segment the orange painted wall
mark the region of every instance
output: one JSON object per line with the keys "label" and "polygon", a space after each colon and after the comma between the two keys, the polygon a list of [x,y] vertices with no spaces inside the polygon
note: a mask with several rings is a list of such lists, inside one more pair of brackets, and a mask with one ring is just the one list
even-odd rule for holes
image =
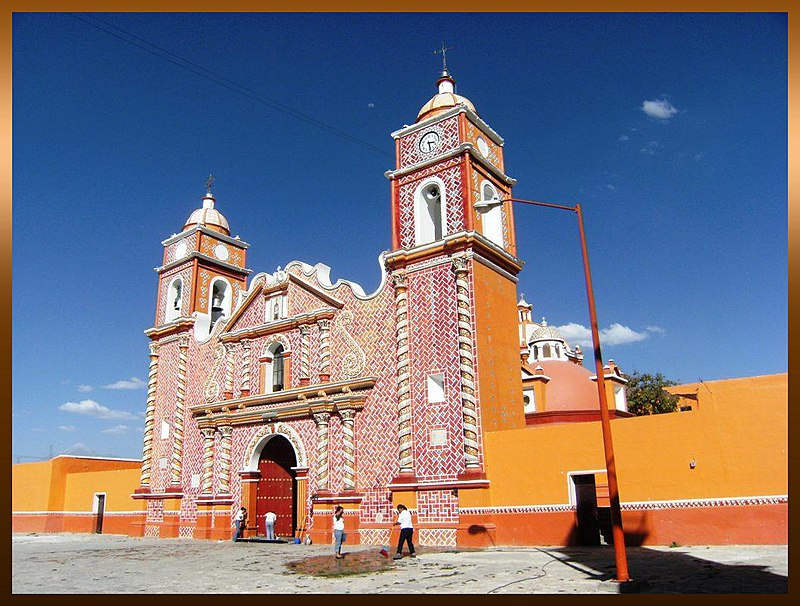
{"label": "orange painted wall", "polygon": [[[788,374],[708,382],[699,388],[697,411],[618,419],[611,422],[621,503],[638,501],[782,495],[788,494]],[[604,468],[600,422],[546,426],[531,426],[524,429],[484,433],[487,459],[504,463],[488,469],[492,483],[490,498],[492,505],[568,504],[568,472]],[[690,469],[689,462],[693,457],[697,462],[696,468]]]}
{"label": "orange painted wall", "polygon": [[522,385],[519,367],[519,338],[517,325],[506,320],[517,316],[516,284],[477,261],[473,261],[476,336],[476,358],[478,370],[478,385],[481,420],[484,431],[525,427],[525,421],[522,403]]}
{"label": "orange painted wall", "polygon": [[45,462],[12,465],[12,529],[16,532],[94,532],[95,518],[92,514],[95,493],[106,493],[103,533],[130,533],[131,524],[136,521],[142,522],[146,505],[143,501],[131,499],[130,495],[138,486],[141,465],[139,461],[69,457],[60,456]]}

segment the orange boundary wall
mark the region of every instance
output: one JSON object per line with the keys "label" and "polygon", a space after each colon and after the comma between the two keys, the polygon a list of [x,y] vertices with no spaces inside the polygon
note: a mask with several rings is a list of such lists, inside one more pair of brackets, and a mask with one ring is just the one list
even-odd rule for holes
{"label": "orange boundary wall", "polygon": [[[692,403],[691,411],[641,417],[622,418],[611,421],[624,529],[633,544],[787,544],[788,538],[788,374],[779,374],[676,386],[668,389]],[[481,512],[516,507],[516,513],[494,513],[482,522],[492,527],[485,538],[459,531],[459,539],[466,545],[480,540],[506,544],[569,544],[575,517],[574,511],[524,513],[524,509],[570,508],[570,474],[593,473],[600,478],[605,467],[599,422],[584,422],[529,427],[484,433],[488,480],[492,483],[486,495],[461,508],[477,507]],[[464,514],[461,527],[469,527],[473,520]]]}

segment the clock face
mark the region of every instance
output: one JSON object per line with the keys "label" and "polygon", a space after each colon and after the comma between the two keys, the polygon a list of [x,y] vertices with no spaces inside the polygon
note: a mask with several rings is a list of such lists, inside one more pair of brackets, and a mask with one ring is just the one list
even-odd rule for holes
{"label": "clock face", "polygon": [[214,255],[219,259],[223,261],[227,260],[229,256],[228,249],[222,244],[218,244],[214,249]]}
{"label": "clock face", "polygon": [[426,153],[430,153],[434,151],[439,147],[440,139],[439,134],[433,130],[424,134],[419,140],[418,146],[421,152]]}
{"label": "clock face", "polygon": [[482,138],[478,136],[477,142],[477,146],[480,153],[485,157],[487,157],[489,153],[489,149],[486,141]]}
{"label": "clock face", "polygon": [[182,240],[177,245],[175,248],[174,257],[176,260],[182,258],[186,255],[187,250],[187,246],[186,242]]}

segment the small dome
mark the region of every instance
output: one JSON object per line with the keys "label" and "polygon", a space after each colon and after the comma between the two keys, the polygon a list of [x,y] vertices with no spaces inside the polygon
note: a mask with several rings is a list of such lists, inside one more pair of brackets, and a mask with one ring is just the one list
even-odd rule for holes
{"label": "small dome", "polygon": [[599,399],[597,385],[591,378],[594,374],[583,366],[568,361],[556,360],[542,360],[537,363],[543,368],[544,374],[551,379],[547,386],[547,411],[592,410],[599,410]]}
{"label": "small dome", "polygon": [[564,339],[556,327],[549,326],[543,318],[541,326],[532,333],[529,339],[529,343],[542,340],[556,340],[564,342]]}
{"label": "small dome", "polygon": [[469,99],[454,93],[454,80],[447,71],[443,71],[441,76],[437,82],[439,92],[430,99],[419,111],[416,122],[439,114],[453,107],[462,105],[475,112],[475,107]]}
{"label": "small dome", "polygon": [[183,228],[185,230],[195,226],[202,225],[229,236],[230,232],[228,221],[219,211],[214,208],[215,198],[209,191],[204,197],[202,207],[193,211],[187,220]]}

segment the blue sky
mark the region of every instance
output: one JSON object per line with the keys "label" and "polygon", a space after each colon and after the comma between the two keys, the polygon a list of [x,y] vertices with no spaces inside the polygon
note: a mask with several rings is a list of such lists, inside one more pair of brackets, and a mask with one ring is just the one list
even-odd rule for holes
{"label": "blue sky", "polygon": [[[413,122],[420,107],[433,95],[441,59],[432,53],[444,39],[457,89],[505,140],[506,171],[518,181],[515,196],[583,206],[605,360],[612,358],[626,371],[660,372],[680,383],[787,371],[787,21],[784,14],[102,14],[98,17],[15,13],[13,22],[13,455],[15,463],[67,452],[139,458],[148,364],[146,329],[152,325],[162,240],[179,231],[191,211],[199,206],[207,176],[213,172],[218,209],[228,218],[233,233],[249,243],[248,265],[257,274],[297,260],[330,265],[332,278],[351,279],[371,292],[379,283],[378,253],[390,247],[389,183],[383,175],[395,162],[391,132]],[[579,344],[589,325],[576,222],[570,213],[517,205],[518,254],[526,263],[519,285],[535,312]]]}

